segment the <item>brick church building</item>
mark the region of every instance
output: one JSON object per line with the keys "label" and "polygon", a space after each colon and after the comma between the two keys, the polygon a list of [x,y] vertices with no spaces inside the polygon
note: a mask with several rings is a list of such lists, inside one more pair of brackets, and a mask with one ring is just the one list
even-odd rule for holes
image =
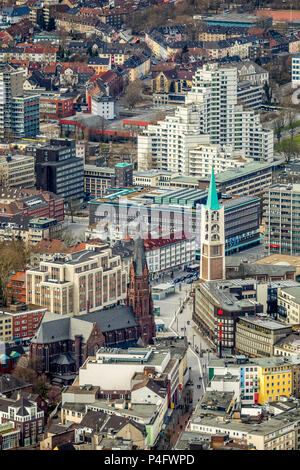
{"label": "brick church building", "polygon": [[146,260],[143,239],[136,239],[134,250],[134,258],[130,270],[127,294],[126,305],[119,305],[112,308],[104,309],[84,315],[66,317],[46,312],[31,342],[30,349],[30,355],[37,365],[38,372],[47,374],[51,379],[53,383],[62,384],[70,384],[74,379],[78,370],[88,356],[94,355],[101,346],[126,348],[138,345],[146,345],[150,343],[155,335],[155,327],[151,289],[149,281],[149,274]]}

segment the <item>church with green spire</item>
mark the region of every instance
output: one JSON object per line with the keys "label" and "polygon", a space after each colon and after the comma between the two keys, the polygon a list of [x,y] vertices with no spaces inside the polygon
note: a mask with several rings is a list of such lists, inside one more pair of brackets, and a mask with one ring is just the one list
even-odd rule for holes
{"label": "church with green spire", "polygon": [[225,239],[224,216],[224,207],[219,203],[215,180],[214,169],[212,169],[211,177],[206,204],[201,206],[201,221],[200,225],[201,229],[201,244],[200,267],[200,279],[204,281],[219,280],[225,279]]}
{"label": "church with green spire", "polygon": [[215,210],[219,210],[220,208],[216,186],[215,180],[214,169],[212,169],[212,173],[209,187],[207,201],[205,207],[206,209]]}

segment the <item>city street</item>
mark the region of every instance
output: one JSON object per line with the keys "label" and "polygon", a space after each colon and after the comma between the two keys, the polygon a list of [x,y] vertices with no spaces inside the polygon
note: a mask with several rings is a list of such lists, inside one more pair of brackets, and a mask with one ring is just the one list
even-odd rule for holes
{"label": "city street", "polygon": [[[165,329],[181,336],[186,336],[189,344],[187,355],[187,359],[189,371],[189,380],[193,393],[193,402],[190,406],[194,409],[204,394],[208,383],[208,367],[209,361],[212,357],[216,357],[216,353],[206,350],[211,350],[212,346],[208,340],[203,336],[192,320],[193,304],[193,298],[188,295],[193,287],[182,282],[181,291],[178,283],[176,286],[176,293],[167,297],[163,300],[154,302],[154,307],[160,307],[160,318],[165,322]],[[162,449],[169,445],[175,446],[180,435],[186,428],[190,414],[181,409],[175,409],[172,415],[172,420],[159,442],[157,447]],[[198,353],[202,351],[202,358]],[[171,429],[171,438],[169,436]]]}
{"label": "city street", "polygon": [[207,372],[208,370],[207,365],[210,358],[216,353],[205,353],[202,358],[196,351],[204,351],[212,347],[208,340],[203,336],[192,320],[193,300],[191,296],[183,308],[182,314],[175,315],[182,305],[184,300],[189,294],[192,285],[187,285],[183,282],[181,292],[177,283],[176,288],[176,294],[170,295],[166,299],[159,301],[155,301],[154,305],[160,307],[160,318],[164,321],[166,330],[168,329],[176,333],[181,336],[186,336],[189,344],[188,357],[188,366],[190,369],[190,379],[193,384],[193,407],[195,407],[203,394],[208,381]]}

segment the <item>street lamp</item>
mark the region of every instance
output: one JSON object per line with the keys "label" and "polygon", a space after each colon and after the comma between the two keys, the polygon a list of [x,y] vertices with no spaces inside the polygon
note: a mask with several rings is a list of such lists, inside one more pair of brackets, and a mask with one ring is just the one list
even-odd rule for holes
{"label": "street lamp", "polygon": [[195,334],[193,334],[193,350],[194,348],[194,342]]}

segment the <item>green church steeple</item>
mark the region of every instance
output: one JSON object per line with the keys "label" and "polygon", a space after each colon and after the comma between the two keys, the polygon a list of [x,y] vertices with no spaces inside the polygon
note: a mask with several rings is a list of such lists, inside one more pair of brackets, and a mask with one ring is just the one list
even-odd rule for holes
{"label": "green church steeple", "polygon": [[215,210],[219,210],[220,206],[218,200],[218,196],[217,192],[216,187],[214,172],[214,168],[212,168],[212,172],[208,194],[207,201],[205,207],[206,209]]}

